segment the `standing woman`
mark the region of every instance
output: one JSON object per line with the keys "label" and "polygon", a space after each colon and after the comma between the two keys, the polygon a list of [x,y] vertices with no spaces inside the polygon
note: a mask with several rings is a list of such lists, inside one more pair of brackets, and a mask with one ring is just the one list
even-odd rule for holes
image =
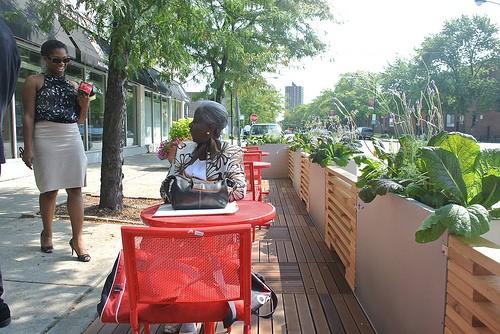
{"label": "standing woman", "polygon": [[76,252],[78,261],[89,262],[91,258],[86,251],[82,236],[83,218],[83,200],[81,188],[86,186],[86,176],[87,160],[77,123],[85,122],[87,115],[89,103],[89,96],[78,93],[77,83],[65,79],[65,69],[70,60],[65,43],[55,40],[50,40],[41,45],[41,52],[46,66],[43,74],[29,76],[25,82],[22,93],[24,112],[23,126],[24,146],[23,160],[27,166],[34,171],[37,186],[40,192],[39,201],[40,209],[43,225],[43,229],[40,235],[41,252],[52,253],[53,249],[52,236],[52,223],[55,210],[56,198],[59,189],[66,189],[68,197],[67,205],[72,227],[72,238],[69,242],[72,252]]}

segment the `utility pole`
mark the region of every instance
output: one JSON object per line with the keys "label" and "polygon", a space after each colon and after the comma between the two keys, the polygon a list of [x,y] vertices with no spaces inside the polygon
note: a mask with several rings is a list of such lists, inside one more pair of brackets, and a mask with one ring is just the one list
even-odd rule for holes
{"label": "utility pole", "polygon": [[240,121],[240,112],[238,94],[237,86],[235,83],[235,103],[237,122],[237,128],[238,146],[242,147],[241,146],[241,140]]}
{"label": "utility pole", "polygon": [[231,88],[230,97],[230,135],[231,143],[233,146],[234,142],[234,121],[233,102],[233,91]]}

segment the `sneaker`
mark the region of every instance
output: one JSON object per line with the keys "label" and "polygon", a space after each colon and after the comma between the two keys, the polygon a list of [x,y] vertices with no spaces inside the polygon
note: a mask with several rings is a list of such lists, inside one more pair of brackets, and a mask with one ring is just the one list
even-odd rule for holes
{"label": "sneaker", "polygon": [[11,321],[11,317],[10,310],[7,304],[3,303],[0,306],[0,328],[5,327],[9,325]]}
{"label": "sneaker", "polygon": [[164,329],[163,333],[168,334],[174,334],[178,333],[180,329],[182,324],[178,323],[173,323],[175,324],[164,324]]}

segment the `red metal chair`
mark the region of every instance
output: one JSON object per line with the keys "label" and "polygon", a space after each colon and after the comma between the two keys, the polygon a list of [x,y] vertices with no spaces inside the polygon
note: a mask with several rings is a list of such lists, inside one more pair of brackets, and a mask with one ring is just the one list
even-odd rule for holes
{"label": "red metal chair", "polygon": [[248,151],[243,153],[243,160],[246,161],[250,161],[257,162],[262,161],[262,151]]}
{"label": "red metal chair", "polygon": [[244,169],[246,178],[247,186],[247,194],[244,199],[247,200],[261,201],[262,198],[261,193],[262,189],[261,188],[261,184],[257,175],[256,174],[257,169],[254,168],[254,161],[244,161]]}
{"label": "red metal chair", "polygon": [[261,148],[258,146],[246,146],[244,147],[248,150],[246,151],[261,151]]}
{"label": "red metal chair", "polygon": [[237,301],[238,319],[245,321],[244,334],[250,334],[251,318],[251,226],[247,225],[220,226],[191,229],[168,229],[149,227],[139,227],[123,226],[121,230],[125,265],[125,272],[130,303],[130,323],[134,333],[140,333],[140,324],[144,324],[144,333],[149,334],[149,323],[171,323],[204,322],[204,333],[215,333],[215,322],[223,320],[228,310],[228,301]]}

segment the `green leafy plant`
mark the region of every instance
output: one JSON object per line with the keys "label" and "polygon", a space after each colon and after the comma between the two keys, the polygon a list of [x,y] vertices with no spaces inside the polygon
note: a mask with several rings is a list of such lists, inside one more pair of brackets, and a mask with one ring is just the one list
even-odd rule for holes
{"label": "green leafy plant", "polygon": [[450,233],[472,240],[488,231],[491,217],[498,215],[498,209],[491,208],[500,201],[500,151],[481,151],[477,141],[471,136],[460,133],[441,132],[429,140],[426,146],[421,147],[410,137],[400,139],[401,148],[397,154],[389,153],[376,147],[377,160],[363,158],[364,166],[357,185],[362,188],[359,195],[363,201],[370,202],[378,195],[383,195],[389,192],[398,193],[415,199],[437,209],[423,221],[415,236],[417,242],[424,243],[437,240],[447,228]]}
{"label": "green leafy plant", "polygon": [[273,135],[267,134],[266,134],[262,136],[252,136],[248,137],[247,142],[247,144],[252,145],[276,144],[286,144],[288,143],[287,139],[282,136]]}
{"label": "green leafy plant", "polygon": [[309,158],[312,162],[316,163],[324,167],[335,164],[342,167],[347,166],[348,162],[353,159],[355,155],[362,153],[359,149],[360,143],[353,141],[348,141],[344,142],[340,141],[336,141],[331,137],[320,137],[313,146]]}
{"label": "green leafy plant", "polygon": [[289,142],[290,146],[290,150],[294,151],[298,151],[300,150],[307,153],[310,153],[312,149],[312,136],[308,133],[296,133],[291,141]]}
{"label": "green leafy plant", "polygon": [[180,139],[181,140],[191,139],[191,135],[189,126],[192,120],[191,118],[184,118],[173,122],[169,134],[170,140]]}

